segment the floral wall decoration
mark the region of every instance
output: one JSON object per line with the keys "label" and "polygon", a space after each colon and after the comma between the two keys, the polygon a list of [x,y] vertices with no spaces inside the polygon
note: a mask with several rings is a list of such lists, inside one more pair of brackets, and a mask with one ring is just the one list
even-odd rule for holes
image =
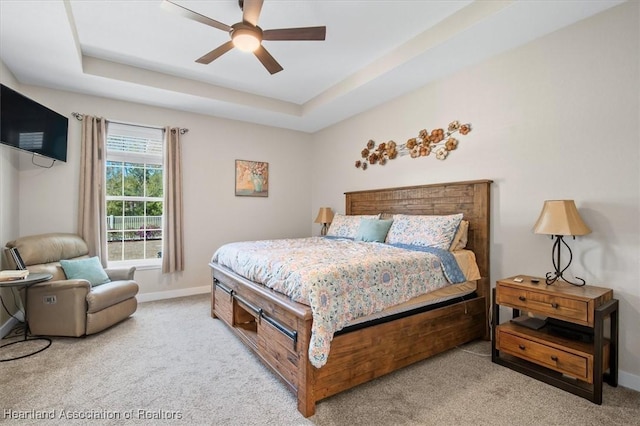
{"label": "floral wall decoration", "polygon": [[471,130],[471,123],[461,124],[457,121],[454,121],[449,124],[447,131],[441,128],[435,129],[430,132],[424,129],[419,132],[417,137],[410,138],[403,144],[399,144],[392,140],[380,143],[376,147],[376,142],[372,140],[368,141],[366,146],[361,152],[362,159],[355,162],[355,167],[363,170],[367,169],[368,165],[385,165],[388,160],[393,160],[400,156],[408,155],[412,158],[426,157],[433,153],[438,160],[445,160],[451,151],[455,150],[458,145],[458,139],[452,136],[457,133],[460,135],[467,135]]}

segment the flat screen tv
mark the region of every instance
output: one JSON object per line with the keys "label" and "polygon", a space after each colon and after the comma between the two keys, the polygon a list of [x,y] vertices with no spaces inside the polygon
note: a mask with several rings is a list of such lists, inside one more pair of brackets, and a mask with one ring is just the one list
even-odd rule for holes
{"label": "flat screen tv", "polygon": [[68,119],[60,114],[1,84],[0,98],[0,142],[9,146],[57,160],[66,163],[67,151]]}

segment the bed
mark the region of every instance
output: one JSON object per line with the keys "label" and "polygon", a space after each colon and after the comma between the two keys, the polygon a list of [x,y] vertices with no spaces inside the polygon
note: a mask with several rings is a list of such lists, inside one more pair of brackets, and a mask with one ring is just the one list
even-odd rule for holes
{"label": "bed", "polygon": [[385,217],[397,214],[420,215],[450,215],[461,213],[469,224],[467,248],[474,253],[480,277],[474,282],[475,288],[463,298],[457,298],[433,305],[431,309],[409,310],[370,321],[355,323],[333,335],[328,356],[319,368],[317,360],[310,359],[309,350],[314,348],[312,340],[313,315],[310,307],[263,285],[249,280],[217,262],[209,263],[212,271],[211,316],[223,321],[289,388],[297,397],[298,410],[306,417],[313,415],[318,401],[383,375],[470,341],[481,338],[488,339],[489,284],[490,180],[470,181],[351,192],[345,193],[346,215],[381,215]]}

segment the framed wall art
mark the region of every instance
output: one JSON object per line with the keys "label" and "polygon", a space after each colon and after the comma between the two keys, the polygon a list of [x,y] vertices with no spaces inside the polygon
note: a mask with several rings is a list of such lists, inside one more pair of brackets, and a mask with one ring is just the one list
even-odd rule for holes
{"label": "framed wall art", "polygon": [[242,196],[268,197],[269,178],[268,163],[266,162],[241,160],[235,160],[235,196]]}

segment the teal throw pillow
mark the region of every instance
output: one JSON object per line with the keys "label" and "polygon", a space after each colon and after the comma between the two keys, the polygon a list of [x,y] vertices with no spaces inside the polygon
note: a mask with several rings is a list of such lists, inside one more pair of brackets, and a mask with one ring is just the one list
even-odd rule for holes
{"label": "teal throw pillow", "polygon": [[95,257],[73,260],[60,260],[60,264],[64,271],[67,279],[85,279],[89,281],[93,287],[95,286],[107,283],[111,281],[103,268],[98,256],[93,256]]}
{"label": "teal throw pillow", "polygon": [[386,236],[392,224],[393,220],[362,219],[357,233],[355,239],[356,241],[375,242],[385,242]]}

